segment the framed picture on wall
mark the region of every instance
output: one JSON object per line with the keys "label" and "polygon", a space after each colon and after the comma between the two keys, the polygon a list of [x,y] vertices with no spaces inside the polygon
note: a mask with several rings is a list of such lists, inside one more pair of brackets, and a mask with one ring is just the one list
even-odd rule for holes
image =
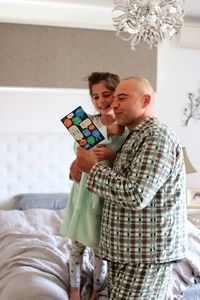
{"label": "framed picture on wall", "polygon": [[192,188],[193,189],[187,189],[187,206],[190,208],[200,208],[200,188],[198,189],[197,187],[196,189]]}

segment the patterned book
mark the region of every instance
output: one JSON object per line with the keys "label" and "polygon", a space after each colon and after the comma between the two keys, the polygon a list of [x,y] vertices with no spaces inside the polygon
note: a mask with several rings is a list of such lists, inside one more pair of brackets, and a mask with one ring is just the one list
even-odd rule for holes
{"label": "patterned book", "polygon": [[105,139],[105,138],[97,127],[80,105],[79,107],[78,107],[74,110],[61,119],[61,121],[78,143],[80,146],[86,149],[89,149],[93,147]]}

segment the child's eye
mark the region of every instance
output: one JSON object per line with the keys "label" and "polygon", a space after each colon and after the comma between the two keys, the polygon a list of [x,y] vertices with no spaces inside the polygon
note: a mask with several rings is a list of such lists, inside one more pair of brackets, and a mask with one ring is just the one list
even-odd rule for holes
{"label": "child's eye", "polygon": [[107,98],[111,96],[113,95],[109,93],[110,94],[105,94],[103,95],[106,99]]}
{"label": "child's eye", "polygon": [[93,97],[93,100],[98,100],[100,98],[98,97]]}

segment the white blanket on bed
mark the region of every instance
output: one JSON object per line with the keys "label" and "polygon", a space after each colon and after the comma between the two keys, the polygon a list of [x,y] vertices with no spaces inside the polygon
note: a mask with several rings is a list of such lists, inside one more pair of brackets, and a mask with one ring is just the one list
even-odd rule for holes
{"label": "white blanket on bed", "polygon": [[[19,211],[15,210],[9,211],[0,211],[0,300],[39,300],[43,299],[54,300],[68,300],[69,279],[68,264],[67,264],[69,257],[70,241],[66,240],[59,236],[59,231],[63,216],[64,210],[57,211],[41,209],[33,209],[35,210]],[[89,252],[86,251],[84,258],[84,266],[82,276],[83,287],[82,290],[82,298],[87,300],[92,284],[92,273],[93,267],[89,259]]]}
{"label": "white blanket on bed", "polygon": [[[70,247],[70,241],[66,240],[59,236],[59,232],[65,209],[56,211],[44,209],[33,209],[24,211],[13,210],[7,211],[0,211],[0,299],[3,300],[68,300],[69,278],[68,263]],[[186,261],[175,264],[172,278],[169,290],[169,295],[167,300],[179,300],[183,291],[190,285],[200,278],[200,237],[199,230],[188,221],[189,247]],[[92,287],[92,276],[93,268],[90,256],[89,249],[85,254],[82,276],[82,281],[83,285],[81,294],[83,300],[87,300]],[[109,299],[106,295],[106,288],[100,294],[99,300]]]}
{"label": "white blanket on bed", "polygon": [[[167,300],[177,300],[181,299],[183,294],[186,289],[196,283],[200,283],[200,230],[189,221],[187,222],[188,234],[188,249],[187,253],[186,260],[181,262],[174,265],[173,272],[169,288],[169,291]],[[199,294],[200,292],[200,284],[199,286]]]}

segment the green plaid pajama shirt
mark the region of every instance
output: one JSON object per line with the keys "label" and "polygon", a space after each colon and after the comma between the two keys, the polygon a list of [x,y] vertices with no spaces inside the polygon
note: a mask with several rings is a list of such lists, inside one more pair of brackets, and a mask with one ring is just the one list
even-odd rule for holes
{"label": "green plaid pajama shirt", "polygon": [[102,220],[101,237],[99,250],[101,255],[109,261],[124,264],[160,264],[177,260],[184,258],[187,246],[186,223],[187,218],[186,213],[185,176],[185,170],[182,149],[180,142],[173,130],[169,127],[162,123],[155,117],[145,118],[130,134],[119,152],[112,168],[103,166],[97,163],[93,167],[88,177],[87,186],[88,190],[97,194],[104,200],[104,204]]}

